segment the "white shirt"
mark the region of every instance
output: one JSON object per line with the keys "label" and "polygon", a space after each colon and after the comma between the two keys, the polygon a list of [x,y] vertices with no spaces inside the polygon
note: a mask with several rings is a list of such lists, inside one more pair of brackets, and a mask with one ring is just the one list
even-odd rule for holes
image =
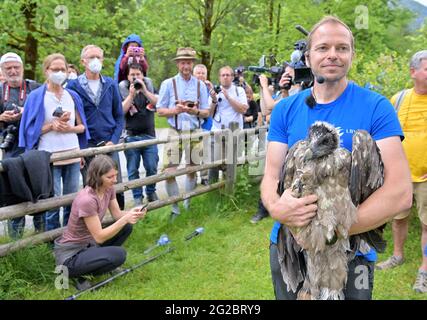
{"label": "white shirt", "polygon": [[[230,122],[238,122],[239,128],[243,129],[243,114],[236,111],[230,104],[221,91],[217,96],[218,100],[218,104],[215,113],[213,117],[213,121],[212,130],[221,130],[221,126],[223,125],[228,128]],[[243,104],[248,105],[247,98],[244,90],[242,87],[232,84],[227,90],[229,97]]]}
{"label": "white shirt", "polygon": [[99,80],[101,79],[93,80],[89,80],[88,78],[88,85],[91,90],[96,97],[100,86],[101,81]]}
{"label": "white shirt", "polygon": [[[65,133],[54,131],[50,131],[40,136],[38,150],[44,150],[50,152],[56,152],[79,148],[78,138],[76,133]],[[71,126],[75,126],[75,106],[74,101],[69,93],[65,89],[59,101],[53,92],[47,91],[44,98],[45,121],[44,124],[51,122],[54,118],[52,114],[57,107],[61,105],[63,112],[67,111],[71,113],[68,123]]]}

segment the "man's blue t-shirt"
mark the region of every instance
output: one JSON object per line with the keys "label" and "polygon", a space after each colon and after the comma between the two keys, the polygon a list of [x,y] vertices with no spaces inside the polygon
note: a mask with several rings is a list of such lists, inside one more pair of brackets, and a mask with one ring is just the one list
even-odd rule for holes
{"label": "man's blue t-shirt", "polygon": [[[395,111],[390,102],[384,97],[372,91],[362,88],[350,81],[343,93],[333,102],[326,104],[316,104],[313,108],[309,108],[305,101],[310,94],[310,90],[305,90],[296,95],[291,96],[280,101],[273,110],[271,117],[268,138],[268,142],[280,142],[288,145],[288,149],[292,147],[295,143],[306,138],[310,126],[316,121],[325,121],[330,123],[339,128],[341,136],[340,145],[351,152],[352,148],[352,137],[354,132],[359,129],[363,129],[370,133],[374,140],[378,140],[393,136],[400,136],[403,140],[403,133]],[[271,234],[270,239],[273,243],[277,243],[277,239],[280,223],[276,221]],[[370,262],[375,257],[367,255],[366,257]]]}

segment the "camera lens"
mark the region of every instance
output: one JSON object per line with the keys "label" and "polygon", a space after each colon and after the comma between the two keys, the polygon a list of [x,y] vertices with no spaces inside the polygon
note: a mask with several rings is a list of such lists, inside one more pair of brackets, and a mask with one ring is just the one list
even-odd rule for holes
{"label": "camera lens", "polygon": [[139,90],[142,89],[142,85],[139,81],[135,79],[133,83],[135,90]]}

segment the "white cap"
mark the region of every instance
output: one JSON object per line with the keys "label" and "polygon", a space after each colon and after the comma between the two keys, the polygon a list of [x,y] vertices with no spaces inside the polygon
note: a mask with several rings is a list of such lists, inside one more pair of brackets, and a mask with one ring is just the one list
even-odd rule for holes
{"label": "white cap", "polygon": [[23,64],[22,61],[21,57],[15,53],[11,52],[8,52],[1,57],[0,62],[0,66],[4,64],[2,63],[9,62],[18,62],[22,64]]}

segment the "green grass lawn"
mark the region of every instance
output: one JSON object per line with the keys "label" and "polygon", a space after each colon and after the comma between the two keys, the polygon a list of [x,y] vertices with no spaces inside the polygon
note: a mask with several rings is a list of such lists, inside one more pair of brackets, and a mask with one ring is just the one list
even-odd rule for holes
{"label": "green grass lawn", "polygon": [[[150,212],[146,219],[138,223],[125,246],[128,253],[124,267],[129,267],[148,257],[142,252],[157,241],[161,234],[167,233],[175,250],[161,257],[153,262],[117,279],[97,291],[82,295],[80,299],[175,299],[179,300],[196,299],[274,299],[269,266],[269,235],[273,221],[267,218],[254,226],[249,220],[256,210],[258,198],[257,186],[246,188],[241,182],[235,198],[215,192],[193,199],[191,210],[185,212],[171,224],[168,222],[170,207]],[[75,289],[63,290],[55,289],[54,259],[51,252],[45,244],[0,259],[0,299],[62,299],[74,293]],[[406,247],[407,263],[396,269],[389,271],[375,271],[375,280],[374,299],[427,299],[426,295],[414,293],[412,287],[421,258],[420,243],[420,227],[417,219],[412,219],[411,230]],[[190,241],[184,241],[184,237],[200,225],[206,229],[203,234]],[[386,253],[380,256],[380,260],[386,259],[393,248],[389,245]],[[103,280],[107,276],[100,276],[93,279],[94,283]],[[386,237],[390,239],[390,227],[386,227]],[[163,249],[159,248],[149,254],[154,255]]]}
{"label": "green grass lawn", "polygon": [[167,122],[167,118],[165,117],[160,117],[156,112],[155,115],[155,128],[159,129],[162,128],[168,128],[170,127]]}

